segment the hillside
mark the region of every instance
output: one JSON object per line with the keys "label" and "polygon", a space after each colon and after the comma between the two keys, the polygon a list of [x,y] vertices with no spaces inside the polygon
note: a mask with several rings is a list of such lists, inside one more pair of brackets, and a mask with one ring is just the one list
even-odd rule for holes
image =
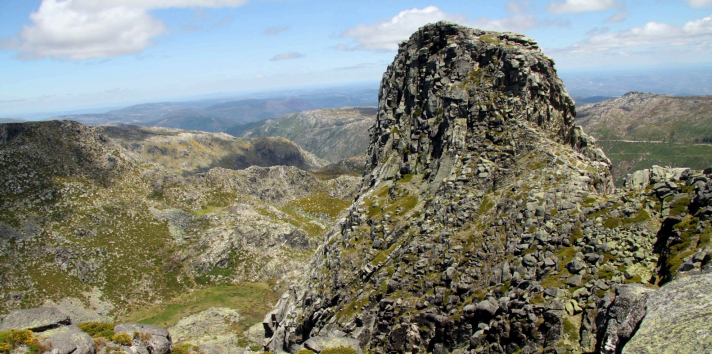
{"label": "hillside", "polygon": [[712,142],[712,115],[707,113],[712,106],[712,96],[680,97],[634,92],[630,92],[620,97],[592,104],[578,105],[576,123],[582,126],[585,131],[595,137],[613,163],[612,172],[617,185],[621,186],[626,175],[634,171],[651,167],[656,165],[702,169],[712,165],[712,146],[703,144]]}
{"label": "hillside", "polygon": [[277,136],[291,140],[303,148],[319,157],[334,163],[347,158],[365,153],[368,143],[368,130],[375,122],[376,108],[358,107],[354,108],[328,109],[309,111],[283,116],[279,118],[261,121],[232,128],[227,133],[241,137],[264,137]]}
{"label": "hillside", "polygon": [[600,140],[661,141],[680,143],[693,143],[712,142],[712,114],[709,113],[712,108],[712,96],[704,96],[682,97],[634,92],[630,92],[620,97],[578,107],[576,122],[583,127],[585,131]]}
{"label": "hillside", "polygon": [[535,41],[522,35],[481,31],[443,22],[424,26],[403,43],[382,79],[377,120],[371,135],[361,189],[342,220],[326,236],[297,287],[292,288],[265,319],[268,351],[294,353],[303,348],[319,351],[328,346],[347,345],[364,352],[389,353],[494,353],[591,352],[600,353],[677,351],[690,353],[711,343],[695,333],[711,330],[712,307],[685,300],[710,291],[710,201],[710,171],[656,168],[639,172],[627,184],[631,187],[616,194],[607,157],[574,122],[574,104],[557,75],[552,60],[543,54]]}
{"label": "hillside", "polygon": [[[0,315],[11,309],[38,306],[48,302],[55,303],[78,319],[110,321],[127,316],[163,325],[175,323],[164,304],[177,303],[172,309],[187,307],[184,294],[203,288],[206,300],[220,305],[225,293],[239,293],[249,297],[266,296],[255,309],[238,305],[247,321],[241,325],[245,330],[263,316],[271,291],[299,275],[314,248],[355,192],[357,178],[346,176],[318,179],[298,167],[313,169],[321,166],[316,158],[282,138],[240,139],[226,135],[161,128],[123,127],[89,127],[69,120],[0,125],[0,254]],[[179,312],[186,316],[206,309],[195,305]],[[158,306],[149,317],[143,310],[150,306]],[[236,340],[234,330],[228,340]],[[214,286],[231,286],[210,290]]]}

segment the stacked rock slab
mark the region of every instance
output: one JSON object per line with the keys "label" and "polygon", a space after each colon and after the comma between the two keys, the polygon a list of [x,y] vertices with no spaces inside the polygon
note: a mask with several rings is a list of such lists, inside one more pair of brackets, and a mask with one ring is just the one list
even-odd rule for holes
{"label": "stacked rock slab", "polygon": [[[375,353],[481,353],[598,352],[633,342],[643,314],[628,309],[639,309],[648,301],[637,296],[674,279],[675,274],[709,269],[709,223],[706,212],[712,200],[711,177],[706,171],[649,171],[639,189],[615,192],[611,180],[609,162],[594,141],[573,124],[575,109],[549,58],[543,55],[534,41],[521,35],[480,31],[448,23],[437,23],[420,28],[401,48],[381,83],[377,121],[372,129],[362,188],[342,221],[334,227],[318,249],[301,285],[291,289],[264,320],[268,351],[294,353],[305,347],[320,351],[308,341],[352,338],[357,350]],[[649,176],[661,174],[666,180],[652,183]],[[616,294],[626,294],[614,305]],[[641,284],[627,290],[623,284]]]}

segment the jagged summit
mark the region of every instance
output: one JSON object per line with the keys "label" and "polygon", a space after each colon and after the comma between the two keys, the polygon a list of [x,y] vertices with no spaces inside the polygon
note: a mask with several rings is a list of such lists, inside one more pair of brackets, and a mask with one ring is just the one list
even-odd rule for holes
{"label": "jagged summit", "polygon": [[[591,146],[592,140],[574,125],[575,107],[562,82],[557,76],[552,59],[543,54],[534,40],[518,34],[477,30],[446,22],[438,22],[419,29],[408,41],[401,44],[397,56],[384,75],[381,83],[377,121],[374,127],[368,154],[367,171],[386,164],[381,163],[395,150],[402,156],[400,174],[421,173],[428,169],[438,172],[444,153],[472,146],[465,132],[490,130],[495,128],[526,123],[528,127],[535,127],[548,138],[569,145],[598,162],[602,171],[608,169],[605,165],[610,163],[601,150]],[[389,173],[393,171],[376,171],[374,176]],[[437,176],[434,171],[425,178]]]}
{"label": "jagged summit", "polygon": [[[486,347],[492,353],[547,346],[569,338],[562,335],[562,316],[559,312],[548,313],[543,296],[544,284],[558,284],[575,275],[572,284],[582,285],[581,268],[563,274],[563,270],[577,252],[572,235],[587,227],[578,217],[602,193],[613,191],[609,160],[574,123],[575,108],[553,66],[553,61],[542,53],[534,41],[518,34],[487,32],[442,22],[420,28],[401,48],[382,79],[377,120],[372,130],[363,184],[345,219],[333,229],[314,256],[307,279],[277,306],[265,323],[270,340],[268,350],[295,352],[303,346],[313,349],[313,341],[331,338],[348,339],[373,352],[445,352],[460,348]],[[570,347],[581,348],[571,337]]]}

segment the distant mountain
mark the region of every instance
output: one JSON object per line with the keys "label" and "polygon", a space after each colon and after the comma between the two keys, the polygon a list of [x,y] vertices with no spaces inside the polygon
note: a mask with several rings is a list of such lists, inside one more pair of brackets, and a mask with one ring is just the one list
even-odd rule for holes
{"label": "distant mountain", "polygon": [[0,118],[0,124],[7,123],[20,123],[25,122],[25,120],[17,118]]}
{"label": "distant mountain", "polygon": [[582,104],[595,103],[607,100],[616,98],[617,97],[605,96],[572,96],[572,97],[577,104]]}
{"label": "distant mountain", "polygon": [[712,142],[712,96],[703,96],[681,97],[635,92],[630,92],[620,97],[578,107],[576,123],[582,126],[586,132],[601,140],[669,141],[681,143]]}
{"label": "distant mountain", "polygon": [[278,136],[286,138],[319,157],[334,163],[352,156],[365,154],[368,143],[369,136],[368,129],[374,124],[377,111],[376,107],[350,107],[339,109],[326,109],[309,111],[286,115],[276,119],[272,119],[234,127],[228,130],[227,133],[241,137],[257,137]]}
{"label": "distant mountain", "polygon": [[338,108],[346,106],[375,106],[377,97],[377,89],[375,88],[327,89],[308,91],[284,92],[277,96],[271,97],[266,94],[262,94],[255,97],[236,99],[216,99],[181,102],[169,102],[141,104],[102,113],[64,115],[51,118],[59,120],[72,120],[91,125],[113,125],[130,124],[146,126],[157,126],[216,132],[221,132],[232,126],[268,119],[272,119],[287,114],[310,110],[326,108]]}
{"label": "distant mountain", "polygon": [[192,130],[197,130],[209,132],[223,132],[228,128],[234,126],[234,121],[229,119],[213,117],[200,112],[192,108],[185,108],[172,111],[165,114],[158,120],[153,122],[149,122],[143,125],[150,126],[165,127]]}
{"label": "distant mountain", "polygon": [[587,133],[595,137],[613,164],[612,173],[617,185],[621,186],[626,175],[633,171],[650,168],[654,165],[703,169],[712,165],[712,145],[704,145],[699,143],[712,143],[712,114],[709,113],[712,108],[712,96],[681,97],[635,92],[629,92],[621,97],[579,106],[576,123],[582,126]]}

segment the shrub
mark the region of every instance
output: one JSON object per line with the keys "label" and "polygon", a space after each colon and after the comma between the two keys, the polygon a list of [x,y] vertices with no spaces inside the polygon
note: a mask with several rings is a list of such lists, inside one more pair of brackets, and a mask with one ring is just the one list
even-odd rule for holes
{"label": "shrub", "polygon": [[328,348],[325,349],[320,352],[322,354],[355,354],[357,353],[355,349],[351,348],[352,347],[338,346],[340,347]]}
{"label": "shrub", "polygon": [[[112,333],[108,338],[113,334],[114,324],[111,323],[93,322],[80,323],[82,324],[77,325],[81,330],[93,337],[95,337],[106,332],[111,331]],[[100,337],[104,337],[104,335],[100,335]]]}
{"label": "shrub", "polygon": [[184,344],[177,345],[172,348],[171,353],[172,354],[201,354],[203,353],[201,349],[197,346],[189,343],[182,343]]}
{"label": "shrub", "polygon": [[115,334],[111,337],[111,341],[121,345],[127,346],[131,346],[132,344],[132,337],[127,333],[117,333],[119,334]]}

